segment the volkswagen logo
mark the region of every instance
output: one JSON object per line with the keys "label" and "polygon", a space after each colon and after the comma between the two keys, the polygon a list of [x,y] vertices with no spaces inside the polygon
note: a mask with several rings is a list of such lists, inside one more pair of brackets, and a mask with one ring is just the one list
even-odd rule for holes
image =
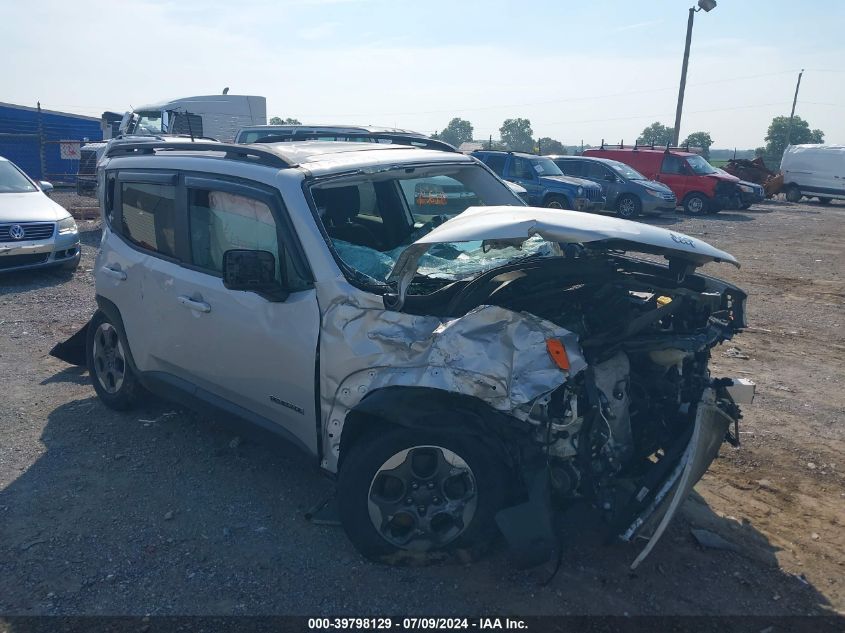
{"label": "volkswagen logo", "polygon": [[17,240],[22,240],[25,236],[25,232],[22,226],[18,225],[19,224],[14,224],[9,227],[9,234],[12,239]]}

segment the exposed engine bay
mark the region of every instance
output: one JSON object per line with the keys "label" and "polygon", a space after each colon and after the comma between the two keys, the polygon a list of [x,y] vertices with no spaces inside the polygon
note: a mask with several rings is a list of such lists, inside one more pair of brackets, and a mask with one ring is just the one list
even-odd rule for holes
{"label": "exposed engine bay", "polygon": [[[413,310],[423,303],[428,311],[439,296],[448,315],[459,315],[479,305],[492,304],[520,312],[529,312],[576,333],[588,366],[551,393],[535,401],[526,419],[535,460],[545,464],[552,496],[561,502],[587,499],[604,513],[615,535],[628,539],[638,534],[645,521],[636,519],[654,502],[661,485],[679,465],[693,435],[697,415],[707,392],[714,393],[712,406],[723,413],[716,416],[735,425],[740,416],[733,380],[712,380],[708,366],[711,348],[726,340],[744,326],[745,293],[725,282],[699,275],[673,263],[667,266],[611,253],[580,250],[576,256],[524,262],[495,269],[466,284],[448,284],[422,297],[413,292],[431,290],[431,280],[410,287],[405,309]],[[724,424],[717,439],[737,443],[737,431]]]}

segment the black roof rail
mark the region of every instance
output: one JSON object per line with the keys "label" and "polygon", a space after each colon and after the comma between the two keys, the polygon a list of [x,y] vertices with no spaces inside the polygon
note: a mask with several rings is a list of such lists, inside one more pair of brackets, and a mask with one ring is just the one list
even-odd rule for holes
{"label": "black roof rail", "polygon": [[107,150],[106,155],[108,157],[139,155],[155,155],[157,150],[166,151],[190,151],[205,152],[212,151],[224,153],[225,159],[246,161],[274,167],[285,168],[293,165],[281,156],[271,151],[245,145],[210,142],[173,142],[151,141],[139,141],[137,142],[124,142],[115,144]]}
{"label": "black roof rail", "polygon": [[446,142],[418,135],[383,132],[332,132],[316,130],[312,131],[295,131],[290,134],[269,135],[255,140],[253,144],[315,140],[330,141],[345,141],[368,140],[375,143],[384,141],[395,144],[410,145],[421,148],[455,153],[459,153],[458,149]]}
{"label": "black roof rail", "polygon": [[[643,143],[638,140],[636,140],[633,146],[628,145],[628,149],[635,151],[641,149],[661,149],[665,152],[672,150],[682,150],[688,152],[692,152],[689,143],[675,146],[669,143],[655,147],[655,143]],[[627,149],[624,145],[624,141],[621,141],[620,144],[606,144],[603,138],[599,149]]]}

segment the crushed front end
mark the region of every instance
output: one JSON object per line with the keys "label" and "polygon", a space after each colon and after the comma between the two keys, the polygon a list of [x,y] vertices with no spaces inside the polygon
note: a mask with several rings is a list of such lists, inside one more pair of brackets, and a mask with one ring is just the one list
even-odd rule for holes
{"label": "crushed front end", "polygon": [[[629,541],[638,536],[652,536],[649,551],[679,506],[714,459],[722,442],[738,443],[739,404],[751,403],[754,387],[750,381],[711,377],[709,366],[711,349],[736,334],[745,324],[744,308],[746,296],[739,288],[674,265],[665,266],[621,256],[584,254],[580,259],[541,262],[523,267],[510,284],[501,284],[505,270],[487,280],[486,287],[496,289],[490,296],[482,289],[486,282],[477,280],[474,299],[537,315],[578,335],[587,366],[556,389],[534,401],[525,419],[530,426],[531,449],[521,456],[527,482],[534,481],[539,463],[546,472],[549,496],[561,504],[586,499],[604,514],[609,526],[609,536]],[[541,560],[542,551],[525,554],[525,560]],[[520,510],[527,516],[531,514],[530,504]],[[508,538],[508,520],[500,524]],[[510,535],[521,539],[519,528]]]}

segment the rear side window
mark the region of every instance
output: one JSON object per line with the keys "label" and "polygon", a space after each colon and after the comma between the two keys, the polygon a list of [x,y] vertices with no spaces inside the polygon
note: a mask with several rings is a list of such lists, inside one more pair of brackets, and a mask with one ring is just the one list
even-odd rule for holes
{"label": "rear side window", "polygon": [[578,160],[562,160],[556,163],[564,174],[572,176],[579,176],[583,175],[583,162]]}
{"label": "rear side window", "polygon": [[486,157],[485,162],[487,166],[499,176],[502,177],[504,173],[506,159],[505,155],[493,154]]}
{"label": "rear side window", "polygon": [[686,173],[684,167],[684,161],[680,158],[671,154],[667,154],[664,158],[661,168],[661,173],[682,175]]}
{"label": "rear side window", "polygon": [[140,247],[171,257],[176,257],[175,234],[175,211],[176,187],[172,185],[125,182],[121,184],[121,206],[122,216],[120,232],[126,239]]}
{"label": "rear side window", "polygon": [[281,281],[279,270],[279,254],[276,222],[268,205],[263,202],[238,194],[205,189],[189,189],[189,221],[192,264],[222,276],[223,264],[223,255],[227,250],[236,249],[259,250],[271,252],[276,260],[276,280]]}

